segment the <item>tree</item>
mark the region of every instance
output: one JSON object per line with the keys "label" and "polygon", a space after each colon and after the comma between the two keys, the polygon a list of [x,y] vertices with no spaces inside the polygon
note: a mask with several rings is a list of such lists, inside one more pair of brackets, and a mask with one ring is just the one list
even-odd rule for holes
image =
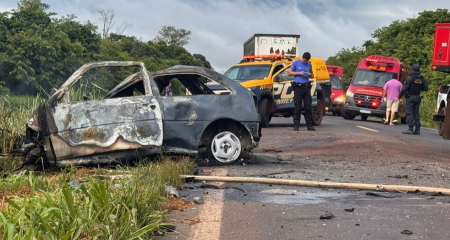
{"label": "tree", "polygon": [[[100,16],[101,14],[100,20],[101,20],[103,24],[101,32],[101,35],[103,39],[107,38],[110,36],[110,32],[113,27],[114,27],[115,23],[114,19],[115,15],[115,13],[113,9],[108,9],[110,10],[99,10]],[[121,35],[126,30],[132,26],[132,24],[130,24],[125,21],[120,26],[116,28],[115,34],[117,35]]]}
{"label": "tree", "polygon": [[163,42],[170,46],[177,46],[182,47],[186,45],[190,39],[190,37],[191,31],[180,28],[178,29],[173,26],[163,26],[154,40],[156,42]]}

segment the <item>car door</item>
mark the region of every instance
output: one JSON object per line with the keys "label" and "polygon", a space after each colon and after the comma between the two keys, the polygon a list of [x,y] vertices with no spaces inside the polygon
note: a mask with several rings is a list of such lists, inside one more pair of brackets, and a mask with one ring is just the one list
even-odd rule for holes
{"label": "car door", "polygon": [[[85,156],[117,152],[115,151],[145,148],[153,148],[158,149],[162,144],[163,137],[162,108],[158,96],[152,94],[150,83],[150,77],[142,63],[132,63],[141,67],[142,80],[145,90],[145,94],[138,96],[132,96],[73,102],[67,102],[50,99],[45,106],[55,106],[51,109],[47,109],[47,120],[51,143],[56,162],[60,160]],[[63,85],[64,92],[69,92],[73,82],[68,84]],[[72,76],[69,81],[74,81],[82,75],[82,70],[79,76]]]}
{"label": "car door", "polygon": [[[275,106],[276,109],[294,108],[294,92],[291,84],[294,80],[294,76],[288,75],[288,69],[291,67],[288,65],[278,72],[278,73],[274,75],[273,94]],[[314,106],[317,104],[316,87],[315,81],[311,81],[312,87],[311,86],[312,104]]]}

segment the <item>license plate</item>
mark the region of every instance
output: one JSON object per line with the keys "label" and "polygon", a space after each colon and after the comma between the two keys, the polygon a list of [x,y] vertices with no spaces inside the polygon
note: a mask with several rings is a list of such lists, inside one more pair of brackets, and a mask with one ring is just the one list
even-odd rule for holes
{"label": "license plate", "polygon": [[361,108],[360,113],[369,114],[371,114],[371,111],[370,110],[362,109]]}

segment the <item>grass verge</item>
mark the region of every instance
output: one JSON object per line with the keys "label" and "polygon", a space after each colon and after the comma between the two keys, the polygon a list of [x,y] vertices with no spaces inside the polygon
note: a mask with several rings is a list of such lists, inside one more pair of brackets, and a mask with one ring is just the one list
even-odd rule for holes
{"label": "grass verge", "polygon": [[[189,159],[183,157],[176,159],[166,157],[161,160],[141,164],[137,167],[132,168],[126,167],[111,171],[95,169],[90,170],[71,168],[65,170],[60,173],[47,173],[40,175],[30,172],[25,172],[15,175],[8,175],[0,181],[0,193],[5,200],[0,207],[0,238],[5,239],[150,239],[154,233],[162,231],[171,224],[163,222],[168,212],[160,207],[161,202],[167,201],[168,196],[164,189],[165,184],[178,188],[182,183],[179,174],[190,174],[196,165]],[[99,174],[107,175],[125,174],[129,179],[117,181],[96,179],[92,175]]]}

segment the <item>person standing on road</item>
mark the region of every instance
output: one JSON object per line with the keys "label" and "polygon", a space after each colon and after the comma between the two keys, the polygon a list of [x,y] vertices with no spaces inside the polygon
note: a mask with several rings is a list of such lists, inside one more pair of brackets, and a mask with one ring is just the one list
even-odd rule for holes
{"label": "person standing on road", "polygon": [[172,85],[170,81],[168,85],[165,89],[166,95],[164,96],[172,96],[172,91],[171,87]]}
{"label": "person standing on road", "polygon": [[316,131],[312,125],[313,120],[312,117],[312,107],[311,84],[308,78],[313,78],[313,71],[311,62],[308,62],[312,55],[308,52],[305,52],[301,59],[294,61],[290,68],[288,70],[288,75],[294,76],[294,80],[292,84],[294,91],[294,105],[295,107],[293,116],[294,128],[294,132],[299,130],[302,102],[304,105],[304,116],[308,131]]}
{"label": "person standing on road", "polygon": [[420,135],[420,125],[419,105],[421,102],[421,98],[420,93],[423,91],[428,91],[428,83],[420,73],[420,68],[418,64],[413,64],[410,69],[411,73],[407,78],[403,86],[398,98],[400,99],[404,94],[406,97],[406,112],[407,118],[408,130],[401,132],[404,134],[409,134]]}
{"label": "person standing on road", "polygon": [[383,102],[386,96],[387,101],[386,112],[386,119],[384,123],[385,125],[389,123],[391,126],[394,125],[393,122],[395,115],[398,111],[399,101],[398,96],[401,90],[402,90],[402,86],[401,81],[397,80],[398,76],[397,72],[392,74],[392,79],[386,82],[386,83],[383,88],[384,89],[381,102],[382,101]]}

